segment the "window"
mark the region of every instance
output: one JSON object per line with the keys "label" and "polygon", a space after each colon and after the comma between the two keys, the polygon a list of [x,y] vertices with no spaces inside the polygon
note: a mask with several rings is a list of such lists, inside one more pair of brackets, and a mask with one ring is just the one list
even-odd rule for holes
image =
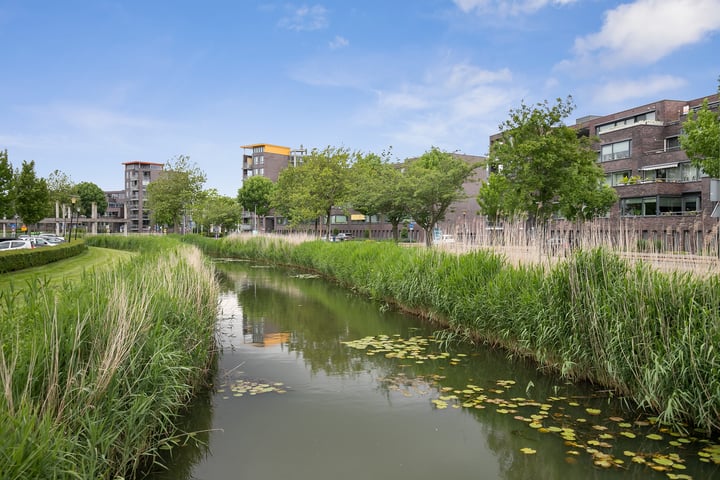
{"label": "window", "polygon": [[254,164],[257,165],[264,165],[264,157],[263,155],[259,155],[259,156],[254,157]]}
{"label": "window", "polygon": [[624,185],[628,183],[631,176],[632,176],[632,172],[629,170],[624,170],[622,171],[614,172],[606,174],[606,182],[609,186],[613,186]]}
{"label": "window", "polygon": [[264,146],[255,146],[257,147],[253,147],[253,153],[263,153],[264,151]]}
{"label": "window", "polygon": [[620,210],[621,212],[621,216],[653,216],[657,215],[657,197],[653,196],[654,197],[627,198],[621,200]]}
{"label": "window", "polygon": [[696,212],[700,211],[701,207],[701,197],[699,193],[693,194],[684,195],[681,200],[682,202],[682,211],[687,212]]}
{"label": "window", "polygon": [[601,146],[600,162],[605,162],[614,160],[618,159],[629,158],[630,156],[630,140],[623,141]]}
{"label": "window", "polygon": [[674,137],[669,137],[665,139],[665,151],[677,150],[680,148],[680,144],[679,137],[677,136],[672,136]]}
{"label": "window", "polygon": [[655,121],[655,111],[647,112],[648,113],[640,114],[635,116],[629,117],[605,124],[596,127],[596,134],[601,134],[614,129],[623,128],[630,126],[636,123],[642,122]]}

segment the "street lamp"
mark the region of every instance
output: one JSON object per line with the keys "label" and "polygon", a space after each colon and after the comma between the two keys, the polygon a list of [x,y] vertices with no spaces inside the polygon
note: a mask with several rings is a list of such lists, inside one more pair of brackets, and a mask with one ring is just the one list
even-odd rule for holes
{"label": "street lamp", "polygon": [[[75,212],[76,208],[75,206],[79,198],[73,194],[70,198],[70,200],[72,205],[71,209],[70,222],[70,232],[68,238],[68,242],[70,242],[72,238],[73,216],[74,211]],[[77,226],[76,224],[75,233],[75,239],[77,239]],[[77,220],[78,216],[76,214],[76,222]]]}

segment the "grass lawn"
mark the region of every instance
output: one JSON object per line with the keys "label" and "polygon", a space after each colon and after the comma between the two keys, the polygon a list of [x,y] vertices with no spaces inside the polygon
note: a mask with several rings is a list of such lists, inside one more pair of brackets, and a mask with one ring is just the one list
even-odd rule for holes
{"label": "grass lawn", "polygon": [[71,281],[79,279],[83,271],[112,267],[115,263],[123,261],[137,254],[132,252],[96,247],[89,247],[85,253],[71,258],[40,266],[9,273],[0,276],[0,291],[4,291],[10,288],[11,283],[16,290],[27,286],[28,282],[38,278],[49,281],[50,286],[60,284],[64,281]]}

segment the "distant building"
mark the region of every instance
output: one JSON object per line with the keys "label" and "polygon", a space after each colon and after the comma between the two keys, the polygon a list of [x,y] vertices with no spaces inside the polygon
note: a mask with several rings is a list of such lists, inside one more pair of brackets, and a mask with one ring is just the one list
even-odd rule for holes
{"label": "distant building", "polygon": [[158,163],[135,161],[123,163],[125,170],[125,199],[126,219],[127,231],[131,233],[136,233],[149,232],[151,227],[150,222],[149,213],[146,209],[145,204],[147,197],[147,185],[158,178],[160,174],[163,170],[164,164]]}

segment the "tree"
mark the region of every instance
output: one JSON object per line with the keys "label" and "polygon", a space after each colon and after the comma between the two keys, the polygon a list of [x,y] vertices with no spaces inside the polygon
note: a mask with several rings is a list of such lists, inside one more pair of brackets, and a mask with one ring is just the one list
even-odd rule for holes
{"label": "tree", "polygon": [[561,122],[574,110],[571,96],[564,101],[558,98],[552,107],[546,102],[536,104],[534,108],[521,104],[521,108],[510,111],[510,118],[500,125],[500,138],[491,144],[489,165],[492,172],[487,182],[481,186],[478,196],[478,203],[483,213],[489,217],[514,219],[526,217],[530,228],[540,224],[544,226],[553,215],[562,214],[567,220],[584,220],[608,211],[617,198],[615,191],[604,182],[604,173],[597,161],[597,152],[592,149],[593,140],[578,135],[574,129],[566,126]]}
{"label": "tree", "polygon": [[432,245],[432,233],[437,222],[443,220],[448,209],[452,203],[465,197],[463,185],[476,167],[448,153],[433,147],[419,158],[409,163],[406,170],[405,194],[408,204],[408,213],[425,232],[425,241],[427,246]]}
{"label": "tree", "polygon": [[108,204],[106,195],[100,187],[93,183],[89,182],[81,182],[75,187],[75,191],[80,198],[80,202],[79,205],[81,214],[87,217],[91,217],[92,213],[92,204],[95,203],[96,205],[98,215],[103,215],[107,208]]}
{"label": "tree", "polygon": [[49,194],[45,179],[37,177],[35,171],[35,161],[23,161],[20,172],[16,175],[14,192],[15,204],[15,211],[22,219],[25,224],[37,224],[41,219],[45,218],[48,210]]}
{"label": "tree", "polygon": [[398,241],[398,224],[407,216],[405,201],[400,194],[400,189],[402,178],[401,170],[390,162],[390,152],[386,151],[379,155],[372,153],[364,155],[357,153],[350,170],[351,180],[349,187],[349,199],[353,209],[371,218],[375,215],[384,215],[386,219],[393,227],[393,238]]}
{"label": "tree", "polygon": [[15,214],[14,208],[13,195],[14,172],[11,164],[9,161],[7,150],[0,151],[0,217],[6,218],[11,217]]}
{"label": "tree", "polygon": [[57,169],[50,173],[46,181],[48,186],[51,208],[54,208],[55,202],[67,205],[71,203],[70,200],[75,191],[75,185],[72,180],[71,177]]}
{"label": "tree", "polygon": [[193,206],[192,213],[193,219],[196,224],[206,227],[209,232],[209,226],[217,226],[224,227],[225,230],[240,223],[242,216],[242,209],[238,202],[230,197],[221,195],[214,189],[210,189],[203,192],[199,201]]}
{"label": "tree", "polygon": [[[720,178],[720,111],[710,109],[707,97],[698,111],[690,113],[682,126],[683,133],[680,137],[680,144],[693,165],[700,168],[712,178]],[[720,81],[719,79],[718,93],[720,93]]]}
{"label": "tree", "polygon": [[264,226],[264,219],[271,209],[271,202],[273,191],[275,187],[274,183],[266,177],[262,176],[255,176],[247,178],[243,182],[243,186],[238,190],[237,201],[241,207],[255,215],[263,218],[263,228]]}
{"label": "tree", "polygon": [[332,207],[345,205],[349,196],[349,159],[350,155],[347,149],[328,147],[321,151],[313,149],[311,153],[303,158],[303,162],[300,166],[286,169],[282,171],[279,177],[273,199],[273,206],[294,225],[324,216],[326,225],[326,234],[330,236],[330,224]]}
{"label": "tree", "polygon": [[176,232],[181,220],[185,218],[187,212],[199,198],[206,176],[195,164],[190,164],[190,157],[181,155],[167,162],[163,171],[156,180],[150,183],[147,188],[148,199],[147,205],[154,223],[162,225],[171,225]]}

